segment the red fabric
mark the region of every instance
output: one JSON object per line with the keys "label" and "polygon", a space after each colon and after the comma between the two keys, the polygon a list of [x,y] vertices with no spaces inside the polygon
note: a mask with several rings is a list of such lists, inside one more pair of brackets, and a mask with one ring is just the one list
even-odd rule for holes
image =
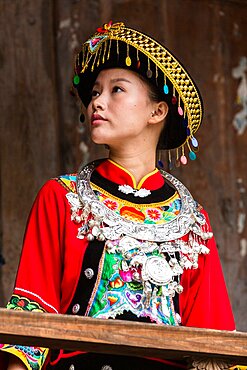
{"label": "red fabric", "polygon": [[[184,289],[183,293],[179,297],[179,302],[182,321],[182,325],[190,327],[206,328],[210,329],[227,330],[235,330],[235,323],[223,275],[216,245],[214,238],[208,240],[207,245],[210,250],[209,255],[199,255],[199,267],[195,270],[185,270],[182,276],[181,283]],[[206,218],[209,225],[209,220],[206,212],[202,211]]]}
{"label": "red fabric", "polygon": [[70,207],[65,196],[67,192],[60,183],[54,180],[50,180],[43,186],[38,195],[31,211],[25,235],[22,253],[15,285],[14,293],[24,296],[39,303],[48,312],[54,312],[65,313],[73,296],[79,276],[83,255],[87,246],[87,241],[77,239],[78,226],[71,221]]}
{"label": "red fabric", "polygon": [[[107,179],[109,179],[114,182],[120,185],[128,185],[135,188],[135,184],[133,183],[133,179],[128,172],[127,172],[122,168],[117,165],[116,165],[111,161],[107,160],[103,162],[97,167],[97,172],[102,176]],[[141,187],[146,189],[149,190],[155,190],[163,186],[164,182],[164,178],[162,176],[159,171],[155,172],[155,173],[151,172],[143,182],[142,186]]]}

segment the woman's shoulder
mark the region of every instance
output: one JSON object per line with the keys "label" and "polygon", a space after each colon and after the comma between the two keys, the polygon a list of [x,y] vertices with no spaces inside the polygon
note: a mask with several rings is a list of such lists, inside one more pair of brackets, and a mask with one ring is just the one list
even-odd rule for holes
{"label": "woman's shoulder", "polygon": [[50,179],[46,181],[40,189],[37,195],[37,198],[41,198],[53,196],[57,198],[60,196],[63,197],[66,193],[71,192],[76,193],[76,179],[77,173],[72,173],[74,174],[67,174],[58,176]]}

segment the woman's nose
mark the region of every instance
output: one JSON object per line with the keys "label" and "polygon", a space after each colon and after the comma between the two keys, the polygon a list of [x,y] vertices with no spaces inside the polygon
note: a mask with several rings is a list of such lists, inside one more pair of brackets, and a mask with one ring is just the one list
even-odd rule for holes
{"label": "woman's nose", "polygon": [[106,101],[105,103],[105,98],[103,94],[102,94],[98,96],[93,99],[92,104],[93,110],[103,110],[105,109]]}

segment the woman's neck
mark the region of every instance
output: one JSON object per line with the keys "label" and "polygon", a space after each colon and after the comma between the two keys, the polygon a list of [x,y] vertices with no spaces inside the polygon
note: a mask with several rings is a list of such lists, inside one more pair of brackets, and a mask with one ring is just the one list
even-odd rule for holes
{"label": "woman's neck", "polygon": [[152,151],[147,151],[136,153],[123,153],[117,152],[110,150],[109,159],[110,159],[123,167],[127,170],[133,175],[135,179],[137,184],[140,182],[143,177],[154,170],[156,166],[156,153]]}

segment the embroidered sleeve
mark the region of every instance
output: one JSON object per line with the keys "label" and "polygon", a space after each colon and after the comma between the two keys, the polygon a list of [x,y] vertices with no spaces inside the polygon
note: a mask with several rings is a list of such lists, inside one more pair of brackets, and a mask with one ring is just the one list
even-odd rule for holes
{"label": "embroidered sleeve", "polygon": [[[1,350],[12,354],[20,358],[29,370],[36,370],[41,369],[45,361],[48,351],[48,349],[40,347],[34,347],[18,345],[0,344],[0,348]],[[35,312],[45,312],[44,308],[34,301],[31,301],[25,297],[13,294],[10,300],[7,305],[7,309],[11,309],[24,311]]]}

